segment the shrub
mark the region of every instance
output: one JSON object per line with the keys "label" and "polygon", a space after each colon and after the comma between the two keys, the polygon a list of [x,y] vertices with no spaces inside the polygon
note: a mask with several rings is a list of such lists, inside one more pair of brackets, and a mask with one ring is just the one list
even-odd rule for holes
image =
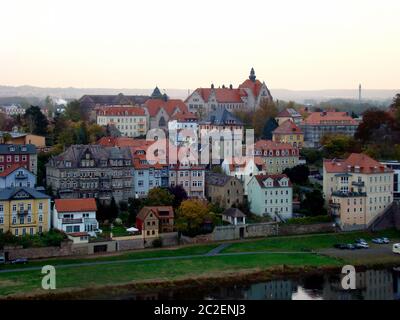
{"label": "shrub", "polygon": [[332,222],[332,218],[330,216],[326,215],[321,215],[323,216],[306,217],[300,218],[294,218],[290,219],[285,223],[288,224],[314,224],[319,223]]}
{"label": "shrub", "polygon": [[116,218],[114,221],[114,225],[120,226],[121,224],[122,226],[122,222],[121,218]]}
{"label": "shrub", "polygon": [[152,245],[154,248],[158,248],[162,247],[162,240],[161,238],[157,238],[153,240]]}

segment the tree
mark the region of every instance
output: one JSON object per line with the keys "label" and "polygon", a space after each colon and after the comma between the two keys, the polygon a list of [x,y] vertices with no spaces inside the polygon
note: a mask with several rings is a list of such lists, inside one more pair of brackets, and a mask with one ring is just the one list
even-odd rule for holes
{"label": "tree", "polygon": [[88,132],[87,128],[86,123],[85,121],[81,121],[79,126],[77,130],[76,137],[76,144],[81,144],[85,145],[89,143]]}
{"label": "tree", "polygon": [[48,122],[47,119],[41,111],[41,109],[37,106],[31,106],[31,107],[27,109],[24,115],[23,119],[25,126],[29,133],[40,135],[46,135],[47,133]]}
{"label": "tree", "polygon": [[94,143],[98,141],[101,138],[105,136],[106,136],[106,129],[103,127],[96,124],[91,124],[87,129],[88,136],[89,140],[89,143]]}
{"label": "tree", "polygon": [[67,105],[65,113],[66,118],[74,122],[84,121],[88,121],[89,117],[88,111],[83,108],[78,100],[74,100],[70,102]]}
{"label": "tree", "polygon": [[325,158],[341,158],[345,157],[349,153],[355,152],[357,153],[361,152],[361,147],[357,141],[352,137],[347,135],[339,134],[326,134],[321,139],[321,145],[323,146],[324,154]]}
{"label": "tree", "polygon": [[168,189],[159,187],[150,190],[147,197],[146,202],[145,200],[146,205],[151,206],[168,206],[173,204],[174,199],[174,195],[170,193]]}
{"label": "tree", "polygon": [[287,168],[282,172],[288,176],[292,183],[300,184],[302,185],[307,183],[308,181],[308,177],[310,173],[308,166],[304,165],[298,165],[292,168]]}
{"label": "tree", "polygon": [[272,117],[267,120],[263,129],[262,138],[269,140],[272,140],[273,133],[272,132],[279,126],[277,122],[274,118],[273,119]]}
{"label": "tree", "polygon": [[196,235],[201,231],[201,227],[205,220],[210,217],[209,211],[207,206],[202,202],[198,200],[193,200],[189,199],[182,202],[180,206],[177,211],[176,224],[178,231],[190,235]]}
{"label": "tree", "polygon": [[255,129],[255,136],[259,138],[262,134],[266,123],[269,118],[274,118],[278,114],[278,110],[276,105],[274,102],[267,99],[263,99],[260,104],[259,108],[254,112],[253,117],[253,122],[252,120],[254,131]]}
{"label": "tree", "polygon": [[174,208],[178,208],[184,200],[188,199],[188,196],[186,190],[181,185],[177,185],[175,186],[170,186],[168,189],[170,193],[174,196],[173,205]]}
{"label": "tree", "polygon": [[392,117],[385,111],[373,108],[364,112],[362,121],[359,125],[355,134],[355,138],[359,140],[363,143],[382,141],[388,139],[392,133],[394,126],[394,121]]}
{"label": "tree", "polygon": [[324,215],[326,214],[326,210],[324,207],[324,200],[322,192],[318,189],[313,189],[312,191],[305,194],[305,198],[301,203],[300,205],[301,209],[305,211],[308,216],[317,216]]}

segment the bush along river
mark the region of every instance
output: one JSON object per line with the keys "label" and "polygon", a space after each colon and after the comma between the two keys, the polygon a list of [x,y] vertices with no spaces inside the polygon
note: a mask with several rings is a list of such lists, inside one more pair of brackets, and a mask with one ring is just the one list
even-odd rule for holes
{"label": "bush along river", "polygon": [[395,268],[392,267],[383,269],[365,269],[356,273],[356,289],[352,290],[344,290],[341,284],[342,274],[336,272],[332,273],[315,273],[300,277],[285,277],[272,280],[235,284],[229,284],[210,286],[211,285],[203,286],[199,283],[196,287],[190,286],[182,288],[180,287],[166,288],[157,290],[150,289],[145,292],[107,294],[89,297],[92,299],[112,299],[135,300],[186,300],[194,299],[207,300],[223,300],[227,299],[238,300],[400,300],[400,268]]}

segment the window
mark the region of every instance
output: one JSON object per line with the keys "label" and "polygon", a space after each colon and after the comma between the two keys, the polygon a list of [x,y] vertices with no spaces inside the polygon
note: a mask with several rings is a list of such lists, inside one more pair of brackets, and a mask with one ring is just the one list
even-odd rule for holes
{"label": "window", "polygon": [[38,218],[39,222],[43,222],[43,215],[39,215]]}
{"label": "window", "polygon": [[1,203],[0,206],[0,212],[4,212],[4,207]]}
{"label": "window", "polygon": [[40,233],[42,233],[43,228],[41,227],[43,226],[39,226],[38,231]]}
{"label": "window", "polygon": [[30,228],[30,235],[33,235],[34,233],[34,229],[32,228]]}
{"label": "window", "polygon": [[17,220],[16,216],[13,216],[12,219],[12,224],[16,224],[16,220]]}
{"label": "window", "polygon": [[0,224],[4,224],[4,217],[2,216],[0,216]]}
{"label": "window", "polygon": [[15,236],[18,236],[19,234],[19,230],[17,229],[15,229]]}

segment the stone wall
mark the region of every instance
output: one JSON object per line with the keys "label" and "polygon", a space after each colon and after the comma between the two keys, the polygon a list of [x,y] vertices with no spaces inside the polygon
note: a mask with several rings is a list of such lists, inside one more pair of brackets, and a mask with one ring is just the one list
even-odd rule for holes
{"label": "stone wall", "polygon": [[10,260],[20,258],[37,259],[41,258],[60,257],[72,255],[72,245],[73,247],[72,241],[63,241],[59,247],[55,246],[56,247],[46,247],[24,248],[21,246],[4,246],[4,253],[6,257]]}
{"label": "stone wall", "polygon": [[282,236],[283,235],[296,235],[314,233],[326,233],[335,232],[335,228],[332,223],[320,223],[316,224],[305,224],[307,225],[294,224],[280,225],[278,235]]}

